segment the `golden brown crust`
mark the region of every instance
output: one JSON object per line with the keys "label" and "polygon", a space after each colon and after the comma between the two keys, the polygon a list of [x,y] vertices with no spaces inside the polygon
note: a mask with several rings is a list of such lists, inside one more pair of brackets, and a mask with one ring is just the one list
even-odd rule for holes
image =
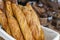
{"label": "golden brown crust", "polygon": [[4,4],[3,0],[0,0],[0,24],[1,24],[3,29],[9,34],[11,35],[11,33],[8,25],[6,16],[4,12]]}
{"label": "golden brown crust", "polygon": [[41,36],[45,34],[42,34],[42,31],[39,19],[37,16],[37,15],[33,9],[32,8],[30,4],[28,4],[26,8],[25,6],[25,10],[23,7],[23,11],[27,19],[29,25],[32,31],[33,35],[36,40],[40,40],[44,39],[44,35],[43,37]]}
{"label": "golden brown crust", "polygon": [[13,14],[11,6],[11,2],[10,1],[6,1],[6,14],[8,19],[8,23],[11,31],[12,32],[12,36],[17,40],[24,40],[22,33],[17,22],[17,21],[13,16]]}
{"label": "golden brown crust", "polygon": [[11,16],[8,15],[8,22],[11,32],[12,32],[12,36],[17,40],[24,40],[23,36],[21,32],[18,24],[15,18]]}
{"label": "golden brown crust", "polygon": [[0,22],[2,26],[2,27],[7,33],[11,35],[10,29],[7,22],[7,19],[4,13],[0,10]]}
{"label": "golden brown crust", "polygon": [[19,8],[16,4],[12,3],[12,7],[15,15],[19,23],[21,29],[24,36],[25,40],[34,40],[34,39],[32,35],[31,31],[28,25],[25,17],[22,11],[21,12],[21,8],[20,10]]}
{"label": "golden brown crust", "polygon": [[[4,13],[3,13],[3,11],[0,10],[0,22],[2,24],[3,28],[6,32],[14,37],[16,40],[44,40],[44,33],[41,27],[39,19],[35,11],[32,9],[31,5],[29,3],[26,6],[17,5],[15,1],[17,1],[15,0],[15,1],[12,0],[5,0],[6,15],[7,15],[7,19]],[[1,5],[2,7],[0,7],[0,9],[4,9],[3,6]],[[14,16],[16,16],[14,17]],[[16,19],[18,19],[16,20]],[[25,37],[23,38],[23,37]],[[12,1],[12,2],[11,1]],[[13,13],[14,13],[14,14]],[[15,18],[16,17],[16,18]]]}

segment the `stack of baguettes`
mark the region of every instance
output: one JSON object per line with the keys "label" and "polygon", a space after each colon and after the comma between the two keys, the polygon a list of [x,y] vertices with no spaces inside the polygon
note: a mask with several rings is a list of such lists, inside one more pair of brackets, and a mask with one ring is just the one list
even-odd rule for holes
{"label": "stack of baguettes", "polygon": [[[44,40],[44,33],[41,27],[40,22],[38,16],[36,15],[36,13],[28,2],[26,6],[18,5],[15,0],[13,0],[11,1],[11,0],[3,0],[3,1],[2,0],[0,1],[0,23],[2,25],[2,27],[10,35],[15,38],[16,40]],[[3,2],[3,1],[5,1]],[[2,5],[3,5],[3,6]]]}

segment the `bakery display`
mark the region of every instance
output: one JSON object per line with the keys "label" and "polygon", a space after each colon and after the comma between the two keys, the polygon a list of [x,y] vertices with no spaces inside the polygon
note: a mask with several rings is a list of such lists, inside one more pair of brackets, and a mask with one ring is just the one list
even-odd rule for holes
{"label": "bakery display", "polygon": [[42,28],[41,27],[40,21],[36,13],[32,7],[29,3],[25,6],[20,5],[18,4],[14,1],[9,0],[5,0],[4,2],[5,6],[4,4],[4,10],[6,11],[0,10],[0,22],[2,26],[2,27],[6,32],[7,33],[17,40],[44,40],[44,32]]}

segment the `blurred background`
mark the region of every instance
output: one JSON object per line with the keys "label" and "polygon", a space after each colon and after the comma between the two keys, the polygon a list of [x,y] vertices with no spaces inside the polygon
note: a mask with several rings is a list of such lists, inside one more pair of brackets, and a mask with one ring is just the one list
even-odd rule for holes
{"label": "blurred background", "polygon": [[26,3],[30,3],[33,8],[36,12],[38,16],[39,17],[41,22],[40,21],[41,25],[42,25],[46,27],[50,28],[60,33],[60,0],[18,0],[18,2],[20,5],[24,5],[25,7]]}

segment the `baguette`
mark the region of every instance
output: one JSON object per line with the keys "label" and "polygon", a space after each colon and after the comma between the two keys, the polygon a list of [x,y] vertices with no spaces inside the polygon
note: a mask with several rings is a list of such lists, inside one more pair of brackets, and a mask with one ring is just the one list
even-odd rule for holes
{"label": "baguette", "polygon": [[3,29],[10,35],[11,35],[10,29],[8,25],[6,16],[5,15],[1,9],[0,12],[0,24],[1,24]]}
{"label": "baguette", "polygon": [[[36,22],[35,26],[36,25],[39,31],[40,35],[41,36],[37,38],[36,36],[36,39],[41,40],[39,39],[44,40],[44,33],[41,27],[39,19],[36,13],[33,9],[31,5],[29,4],[27,4],[27,7],[32,11],[30,11],[32,15],[32,18],[34,19],[32,19],[35,24]],[[34,17],[33,18],[33,16],[34,16]]]}
{"label": "baguette", "polygon": [[43,40],[44,39],[44,35],[42,31],[43,31],[40,24],[39,18],[38,18],[36,13],[35,12],[32,8],[30,4],[28,4],[25,8],[25,10],[23,7],[23,11],[25,15],[29,25],[31,30],[32,30],[32,33],[35,39],[38,40]]}
{"label": "baguette", "polygon": [[0,24],[1,24],[3,29],[10,35],[11,35],[10,29],[8,25],[6,16],[4,12],[4,5],[3,0],[0,0]]}
{"label": "baguette", "polygon": [[13,11],[15,15],[15,16],[17,19],[19,23],[21,29],[24,36],[25,40],[34,40],[33,36],[32,35],[31,31],[27,23],[25,16],[21,10],[18,6],[19,5],[17,5],[13,3],[12,4]]}
{"label": "baguette", "polygon": [[[10,1],[6,1],[6,14],[8,19],[8,23],[13,37],[17,40],[24,40],[23,36],[19,27],[17,20],[13,17],[13,13],[11,8],[11,4],[8,3],[12,3]],[[10,6],[9,7],[9,5],[10,5]]]}

